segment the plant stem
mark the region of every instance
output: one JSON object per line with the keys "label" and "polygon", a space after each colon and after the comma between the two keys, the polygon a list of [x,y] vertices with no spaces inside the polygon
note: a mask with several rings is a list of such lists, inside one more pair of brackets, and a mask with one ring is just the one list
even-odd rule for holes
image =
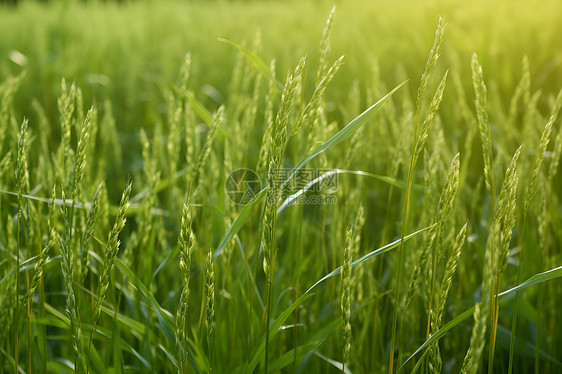
{"label": "plant stem", "polygon": [[269,325],[271,305],[272,280],[268,279],[267,290],[267,294],[266,317],[265,325],[266,331],[265,354],[264,361],[265,359],[264,366],[264,374],[268,374],[268,362],[269,342],[269,338],[270,334],[269,329]]}

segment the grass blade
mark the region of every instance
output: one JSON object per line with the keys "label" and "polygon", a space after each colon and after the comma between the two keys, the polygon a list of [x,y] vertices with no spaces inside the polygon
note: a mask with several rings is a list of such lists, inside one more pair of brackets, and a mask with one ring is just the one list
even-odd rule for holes
{"label": "grass blade", "polygon": [[[402,241],[399,239],[367,254],[356,260],[352,262],[351,266],[354,267],[377,256],[387,252],[399,246]],[[305,293],[306,295],[310,292],[317,286],[321,283],[328,279],[341,273],[342,267],[340,266],[332,271],[328,274],[323,277],[311,286]],[[403,241],[406,241],[420,234],[425,231],[430,229],[434,225],[432,225],[405,236]]]}
{"label": "grass blade", "polygon": [[[399,369],[398,372],[402,370],[407,363],[411,360],[419,353],[432,344],[436,342],[448,333],[452,329],[471,316],[474,313],[475,305],[460,314],[446,324],[433,334],[406,359]],[[557,278],[562,277],[562,266],[561,266],[545,272],[536,274],[517,286],[502,292],[497,295],[500,299],[500,301],[506,296],[514,293],[517,291]]]}
{"label": "grass blade", "polygon": [[[156,315],[162,330],[170,343],[175,347],[176,342],[175,333],[174,334],[175,329],[171,326],[174,324],[170,312],[163,309],[150,291],[142,282],[124,263],[121,259],[116,258],[115,263],[122,273],[129,279],[132,284],[144,297]],[[199,368],[192,355],[188,353],[188,358],[190,362],[192,369],[196,373],[201,373]],[[177,361],[175,364],[177,370]]]}
{"label": "grass blade", "polygon": [[268,189],[264,189],[259,192],[253,200],[242,208],[238,216],[230,228],[225,236],[221,241],[219,245],[213,255],[214,260],[219,256],[220,256],[228,242],[237,234],[249,218],[254,208],[261,200],[265,195]]}
{"label": "grass blade", "polygon": [[[401,189],[405,188],[405,183],[401,181],[391,177],[380,175],[370,173],[358,170],[353,170],[333,169],[314,179],[302,188],[285,199],[278,209],[277,212],[277,217],[279,218],[283,211],[291,205],[298,201],[298,198],[311,189],[317,184],[319,184],[326,179],[338,174],[347,174],[363,176],[371,178]],[[423,188],[423,186],[418,186],[416,187]]]}
{"label": "grass blade", "polygon": [[[296,307],[303,303],[307,299],[313,295],[305,293],[295,301],[279,315],[279,316],[269,327],[270,332],[268,336],[270,341],[276,336],[280,329],[283,324],[292,313]],[[255,369],[259,362],[265,358],[265,353],[266,339],[264,335],[259,346],[252,359],[246,368],[245,367],[244,373],[249,374],[253,373]]]}
{"label": "grass blade", "polygon": [[281,184],[281,188],[284,188],[297,173],[299,171],[314,158],[328,149],[331,148],[349,138],[360,128],[366,124],[368,120],[372,118],[372,117],[384,102],[406,83],[405,81],[397,86],[381,99],[350,122],[346,126],[325,142],[319,146],[308,156],[297,165],[293,170],[292,174]]}

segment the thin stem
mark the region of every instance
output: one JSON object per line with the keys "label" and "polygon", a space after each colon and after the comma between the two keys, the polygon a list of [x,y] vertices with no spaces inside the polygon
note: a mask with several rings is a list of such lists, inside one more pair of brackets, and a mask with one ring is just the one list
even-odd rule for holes
{"label": "thin stem", "polygon": [[22,215],[21,212],[21,193],[18,202],[17,236],[16,257],[17,261],[16,284],[16,293],[15,291],[16,299],[16,303],[15,330],[16,334],[15,339],[15,373],[18,374],[19,360],[19,308],[19,297],[18,293],[19,289],[19,283],[20,261],[20,223]]}
{"label": "thin stem", "polygon": [[[303,211],[301,207],[297,210],[299,226],[298,237],[298,241],[296,253],[296,276],[295,297],[295,301],[299,298],[300,294],[300,275],[302,236],[302,229]],[[294,353],[292,367],[292,372],[296,374],[297,366],[297,355],[298,333],[299,329],[295,327],[293,335],[293,341]],[[298,326],[299,322],[299,312],[300,308],[298,305],[295,309],[295,325]]]}
{"label": "thin stem", "polygon": [[264,361],[265,359],[264,368],[264,374],[268,374],[268,362],[269,342],[269,338],[270,334],[269,329],[269,325],[271,305],[272,280],[268,279],[267,290],[267,295],[266,318],[266,322],[265,320],[266,328],[266,337],[265,350],[265,354]]}
{"label": "thin stem", "polygon": [[[496,315],[499,310],[495,307],[498,303],[498,298],[497,294],[499,291],[499,274],[496,274],[496,278],[492,280],[492,284],[490,288],[490,321],[491,325],[490,336],[490,342],[488,368],[488,373],[491,374],[493,371],[493,362],[497,329],[497,322],[498,316]],[[490,167],[491,195],[490,225],[494,225],[495,213],[496,196],[495,185],[495,180],[493,171],[493,167]],[[490,152],[490,166],[493,162],[493,150],[491,142],[491,133],[488,125],[488,145]],[[494,260],[496,257],[495,250],[495,246],[492,240],[491,244],[491,268],[494,269]]]}
{"label": "thin stem", "polygon": [[393,374],[394,364],[394,352],[396,340],[396,335],[398,316],[398,312],[400,300],[400,283],[402,268],[404,253],[404,239],[406,232],[406,224],[411,190],[413,181],[413,171],[415,164],[415,152],[417,133],[417,125],[414,137],[414,141],[412,147],[412,154],[408,176],[405,199],[404,201],[403,216],[400,239],[398,267],[395,285],[396,289],[395,304],[393,315],[391,341],[390,351],[389,374]]}
{"label": "thin stem", "polygon": [[499,268],[496,272],[495,281],[491,288],[493,294],[492,298],[492,302],[490,308],[491,320],[490,343],[489,353],[488,368],[488,372],[489,374],[493,373],[493,368],[495,347],[497,332],[498,321],[499,313],[499,298],[501,279],[501,273]]}
{"label": "thin stem", "polygon": [[[514,349],[515,343],[515,333],[517,322],[518,309],[519,295],[519,291],[516,291],[514,304],[514,308],[512,320],[509,357],[508,374],[512,374],[513,368]],[[519,258],[519,262],[517,274],[516,285],[520,284],[522,269],[523,249],[525,233],[526,223],[526,211],[523,218],[523,225],[522,229],[520,251]]]}
{"label": "thin stem", "polygon": [[[266,330],[266,335],[265,354],[264,358],[265,362],[264,367],[264,373],[268,374],[268,357],[270,345],[269,343],[270,329],[271,308],[272,286],[273,282],[274,262],[274,254],[276,250],[277,246],[276,230],[277,220],[276,214],[272,214],[271,229],[270,247],[268,253],[264,254],[270,258],[268,259],[269,265],[269,269],[267,273],[267,295],[266,318],[265,324]],[[272,212],[276,212],[277,209],[272,209]]]}
{"label": "thin stem", "polygon": [[431,321],[432,307],[435,284],[437,261],[437,254],[434,247],[433,252],[433,258],[432,275],[430,292],[429,299],[428,312],[428,316],[426,334],[426,339],[430,338],[429,337],[431,325]]}
{"label": "thin stem", "polygon": [[[32,357],[33,345],[32,332],[31,309],[31,301],[27,302],[27,312],[28,322],[27,326],[28,338],[28,372],[33,372],[32,365]],[[29,291],[30,281],[29,277],[29,273],[30,272],[26,271],[26,288],[28,292]],[[26,293],[27,296],[27,292]]]}

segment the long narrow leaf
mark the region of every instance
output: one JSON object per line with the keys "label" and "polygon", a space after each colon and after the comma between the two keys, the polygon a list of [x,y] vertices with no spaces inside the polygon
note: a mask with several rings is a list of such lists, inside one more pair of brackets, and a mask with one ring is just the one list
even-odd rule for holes
{"label": "long narrow leaf", "polygon": [[[280,315],[269,328],[270,331],[269,336],[270,341],[276,336],[279,330],[288,317],[289,317],[296,307],[303,303],[306,299],[312,296],[312,294],[303,294],[286,309]],[[264,358],[265,352],[265,333],[260,344],[254,355],[252,359],[244,371],[244,373],[249,374],[253,373],[256,367],[260,361]]]}
{"label": "long narrow leaf", "polygon": [[193,94],[187,90],[177,85],[173,85],[172,87],[175,91],[181,95],[185,96],[188,101],[190,105],[195,111],[200,118],[209,126],[212,126],[213,121],[211,113],[207,110],[201,102],[199,102]]}
{"label": "long narrow leaf", "polygon": [[[295,203],[299,197],[311,189],[315,185],[320,183],[324,180],[338,174],[347,174],[365,176],[388,184],[401,189],[405,188],[405,184],[404,182],[391,177],[369,173],[359,170],[355,170],[333,169],[314,179],[295,193],[285,199],[278,209],[277,216],[279,218],[282,212],[289,206]],[[416,186],[423,189],[423,186],[418,186]]]}
{"label": "long narrow leaf", "polygon": [[[354,267],[362,263],[379,255],[387,252],[395,248],[400,244],[401,240],[399,239],[369,253],[354,261],[351,266]],[[340,266],[328,274],[323,277],[311,286],[305,293],[306,294],[308,293],[318,285],[328,279],[332,277],[341,273],[342,267]],[[433,226],[428,226],[404,237],[404,241],[408,240],[431,228]]]}
{"label": "long narrow leaf", "polygon": [[[20,262],[19,272],[22,273],[29,270],[33,269],[35,267],[35,263],[34,261],[38,259],[40,255],[37,255],[32,257],[21,263]],[[15,265],[10,271],[10,272],[3,277],[0,281],[0,285],[8,278],[18,272],[18,269]],[[59,259],[60,259],[60,255],[56,255],[56,256],[51,257],[44,263],[46,264],[50,263]]]}
{"label": "long narrow leaf", "polygon": [[269,372],[277,372],[286,366],[292,363],[295,357],[295,350],[296,348],[296,357],[300,358],[309,353],[314,353],[315,349],[323,343],[329,335],[331,335],[341,324],[341,320],[337,318],[320,329],[320,331],[310,338],[308,342],[287,352],[282,356],[270,363]]}
{"label": "long narrow leaf", "polygon": [[263,188],[263,190],[259,192],[253,200],[242,208],[238,216],[228,231],[226,235],[222,240],[218,247],[213,254],[213,258],[217,258],[222,252],[227,243],[236,235],[243,226],[248,219],[255,205],[259,203],[265,194],[267,190]]}
{"label": "long narrow leaf", "polygon": [[345,374],[351,374],[351,372],[348,368],[344,366],[342,362],[337,361],[323,355],[318,352],[314,352],[314,354],[322,359],[332,365],[340,371],[342,371],[342,369]]}
{"label": "long narrow leaf", "polygon": [[[445,325],[434,334],[431,336],[406,359],[398,371],[402,370],[406,364],[420,352],[443,337],[448,331],[455,327],[474,313],[475,306],[473,306],[456,317]],[[542,273],[536,274],[524,282],[515,287],[514,287],[499,294],[501,305],[502,298],[515,292],[522,289],[557,278],[562,277],[562,266],[558,267]]]}
{"label": "long narrow leaf", "polygon": [[379,107],[400,88],[408,81],[405,81],[397,86],[391,91],[377,102],[354,119],[329,139],[318,147],[308,156],[295,167],[292,174],[282,183],[281,188],[287,185],[292,178],[307,164],[314,158],[328,149],[342,142],[350,137],[360,128],[367,123],[367,122],[376,112]]}
{"label": "long narrow leaf", "polygon": [[515,287],[514,287],[499,294],[500,297],[504,296],[536,284],[560,277],[562,277],[562,266],[540,273],[534,275],[524,282]]}
{"label": "long narrow leaf", "polygon": [[[70,330],[71,322],[67,314],[62,313],[46,302],[44,305],[46,311],[62,322],[63,324],[62,326],[58,326]],[[90,349],[88,353],[90,359],[90,363],[92,363],[96,370],[96,372],[100,372],[100,373],[105,371],[101,358],[98,353],[95,349]],[[82,326],[85,327],[85,325]]]}
{"label": "long narrow leaf", "polygon": [[276,373],[287,366],[293,363],[296,357],[298,359],[310,352],[315,350],[319,346],[323,343],[323,339],[322,341],[316,341],[304,344],[290,350],[285,353],[280,357],[269,364],[268,373]]}
{"label": "long narrow leaf", "polygon": [[[174,347],[176,343],[175,330],[171,325],[173,323],[172,319],[159,304],[152,294],[148,289],[129,268],[125,265],[121,259],[116,258],[116,264],[123,274],[128,277],[131,282],[139,291],[144,297],[150,305],[155,313],[164,333]],[[200,369],[190,353],[188,357],[193,370],[197,373],[200,373]]]}

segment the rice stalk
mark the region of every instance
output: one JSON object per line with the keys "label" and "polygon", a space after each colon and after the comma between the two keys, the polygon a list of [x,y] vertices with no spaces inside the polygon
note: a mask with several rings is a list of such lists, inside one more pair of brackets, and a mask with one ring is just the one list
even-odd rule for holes
{"label": "rice stalk", "polygon": [[166,146],[168,165],[169,163],[168,172],[169,179],[171,178],[177,170],[178,157],[180,148],[181,134],[181,126],[183,115],[183,103],[179,100],[174,99],[174,98],[171,94],[169,100],[169,115],[168,119],[169,127],[169,132]]}
{"label": "rice stalk", "polygon": [[191,171],[191,178],[187,196],[189,197],[188,202],[194,192],[194,188],[196,188],[198,184],[199,177],[202,168],[205,164],[208,158],[211,151],[214,139],[217,131],[219,127],[221,127],[224,120],[224,108],[225,107],[221,106],[214,115],[212,119],[212,125],[208,132],[205,143],[200,153],[196,163],[194,167]]}
{"label": "rice stalk", "polygon": [[441,162],[441,156],[436,147],[431,152],[425,149],[423,153],[424,157],[423,168],[423,182],[426,189],[424,196],[420,217],[421,224],[429,225],[434,224],[435,212],[440,196],[439,191],[440,183],[445,180],[444,176],[440,176]]}
{"label": "rice stalk", "polygon": [[17,153],[15,173],[15,179],[17,184],[18,198],[18,220],[22,218],[24,202],[26,201],[23,197],[24,192],[29,191],[29,176],[28,163],[27,148],[29,123],[27,119],[24,119],[20,128],[20,133],[18,138]]}
{"label": "rice stalk", "polygon": [[484,81],[482,68],[479,63],[477,55],[474,53],[472,56],[471,66],[474,90],[476,99],[475,100],[476,111],[482,147],[482,151],[484,163],[484,171],[486,188],[490,192],[492,199],[492,207],[495,202],[495,188],[493,166],[493,151],[490,127],[488,119],[487,102],[487,89]]}
{"label": "rice stalk", "polygon": [[[392,157],[390,163],[388,175],[393,178],[398,179],[401,166],[407,164],[406,156],[409,150],[409,147],[407,137],[399,136],[397,140],[397,144],[392,148]],[[411,124],[413,116],[413,112],[408,111],[398,121],[397,133],[402,134],[409,130],[409,124]],[[385,222],[381,236],[381,246],[388,242],[389,220],[385,220]],[[390,213],[392,202],[394,188],[391,186],[387,196],[386,211]]]}
{"label": "rice stalk", "polygon": [[348,229],[346,236],[346,242],[344,252],[344,260],[341,273],[342,273],[342,293],[341,300],[342,322],[342,345],[343,349],[342,368],[342,373],[345,373],[345,368],[349,366],[349,358],[351,347],[351,326],[350,322],[351,318],[352,294],[352,271],[351,267],[352,259],[352,248],[354,244],[354,240],[353,229]]}
{"label": "rice stalk", "polygon": [[482,299],[475,307],[474,315],[475,323],[472,331],[469,348],[463,362],[461,373],[476,373],[479,367],[482,353],[485,343],[485,337],[488,320],[491,322],[490,351],[490,361],[492,361],[495,342],[495,331],[497,327],[497,319],[498,311],[497,296],[502,274],[505,268],[509,254],[509,246],[511,238],[511,231],[515,222],[515,209],[518,179],[516,168],[522,147],[519,147],[512,158],[507,170],[494,214],[495,219],[491,224],[485,252],[485,257],[481,290]]}
{"label": "rice stalk", "polygon": [[505,189],[506,201],[497,213],[498,217],[502,219],[501,226],[501,230],[498,222],[499,242],[499,248],[496,272],[496,276],[493,293],[493,301],[492,306],[496,308],[492,311],[491,347],[490,347],[488,372],[492,372],[496,339],[499,311],[498,295],[500,291],[501,283],[501,279],[507,265],[509,254],[509,248],[511,240],[513,227],[515,226],[516,216],[517,190],[519,179],[515,169],[515,165],[521,148],[520,147],[514,156],[515,160],[512,171],[509,166],[507,171],[506,180],[500,194],[501,199]]}
{"label": "rice stalk", "polygon": [[89,346],[91,346],[94,331],[101,315],[103,302],[109,287],[111,274],[115,264],[115,260],[119,251],[120,245],[119,235],[125,226],[126,220],[126,214],[129,207],[129,202],[132,185],[132,181],[128,181],[122,195],[117,214],[112,228],[108,235],[108,237],[103,255],[103,265],[99,277],[99,283],[97,293],[98,296],[95,304],[94,313],[92,324],[92,333],[91,331]]}
{"label": "rice stalk", "polygon": [[432,225],[424,242],[419,252],[417,261],[414,268],[409,285],[406,300],[404,304],[404,309],[406,311],[415,294],[416,290],[421,289],[422,273],[426,267],[430,252],[433,247],[435,241],[440,242],[443,234],[444,225],[451,212],[459,186],[460,154],[457,153],[453,159],[450,166],[445,185],[442,192],[434,218],[434,225]]}
{"label": "rice stalk", "polygon": [[[154,155],[157,151],[151,145],[149,138],[144,129],[140,129],[140,139],[142,147],[143,169],[144,181],[146,186],[145,194],[137,216],[138,231],[133,232],[129,244],[125,249],[122,258],[125,263],[129,268],[133,268],[135,259],[133,253],[136,248],[149,248],[148,243],[151,235],[153,219],[152,210],[157,197],[157,193],[156,189],[157,185],[160,180],[160,173],[158,169],[156,158]],[[145,254],[150,257],[152,254],[148,252]]]}
{"label": "rice stalk", "polygon": [[191,164],[196,157],[196,154],[195,133],[196,116],[195,112],[192,108],[190,103],[187,100],[184,104],[185,139],[184,143],[185,145],[185,161]]}
{"label": "rice stalk", "polygon": [[[83,226],[75,224],[75,218],[74,213],[80,185],[82,180],[86,164],[87,152],[87,148],[89,137],[89,128],[93,110],[93,106],[89,111],[83,125],[79,136],[76,154],[75,164],[71,174],[71,183],[69,187],[70,191],[70,208],[64,206],[63,212],[69,216],[65,218],[65,223],[71,226],[65,228],[64,245],[64,250],[66,252],[66,259],[70,261],[74,261],[73,236],[75,231],[79,230]],[[74,279],[74,263],[71,267],[68,263],[65,266],[68,271],[65,276],[69,276],[71,281]],[[81,328],[78,323],[76,335],[80,335],[78,332]],[[68,285],[72,286],[72,282]],[[79,355],[83,354],[80,351]]]}
{"label": "rice stalk", "polygon": [[268,280],[272,282],[272,261],[276,250],[274,242],[275,234],[275,222],[277,207],[279,203],[281,182],[279,172],[285,151],[288,138],[288,128],[289,116],[296,94],[296,89],[302,78],[302,72],[306,61],[302,57],[293,74],[288,77],[282,94],[280,107],[276,117],[275,124],[270,138],[271,145],[268,169],[268,190],[266,198],[266,206],[263,225],[264,263],[264,271]]}
{"label": "rice stalk", "polygon": [[556,116],[551,116],[549,120],[546,124],[542,134],[537,153],[531,181],[528,187],[524,207],[524,217],[526,217],[529,207],[531,200],[534,196],[539,176],[539,173],[543,162],[546,149],[550,141],[550,137],[552,132],[552,127],[556,119]]}
{"label": "rice stalk", "polygon": [[80,245],[81,271],[81,283],[84,284],[87,275],[90,262],[89,243],[93,235],[96,223],[99,216],[101,208],[100,205],[100,200],[104,185],[102,181],[97,188],[89,208],[88,209],[84,230],[82,234]]}
{"label": "rice stalk", "polygon": [[291,137],[299,133],[304,123],[311,119],[315,118],[315,113],[323,98],[327,87],[337,72],[343,64],[343,60],[344,56],[340,56],[329,69],[324,76],[322,76],[310,100],[296,122],[291,131]]}
{"label": "rice stalk", "polygon": [[289,116],[295,99],[297,88],[302,78],[302,75],[306,59],[303,56],[300,60],[293,73],[288,77],[282,93],[281,100],[271,137],[271,147],[269,156],[268,175],[268,180],[265,209],[262,225],[262,241],[264,253],[263,268],[267,280],[266,333],[265,358],[264,373],[268,374],[269,332],[269,328],[271,312],[271,298],[274,268],[274,261],[277,248],[277,243],[276,232],[277,222],[276,217],[281,194],[280,187],[281,183],[279,170],[282,165],[283,157],[286,149],[288,137],[288,128]]}
{"label": "rice stalk", "polygon": [[[96,154],[97,144],[97,139],[100,125],[99,120],[99,112],[97,106],[91,106],[92,111],[91,118],[89,126],[89,137],[87,150],[86,159],[98,161],[99,157],[98,158]],[[96,185],[96,181],[101,180],[97,178],[97,170],[91,166],[90,172],[85,182],[92,186],[92,187]],[[91,189],[87,188],[86,192],[91,194]]]}
{"label": "rice stalk", "polygon": [[[305,153],[310,154],[327,138],[332,134],[335,127],[334,123],[328,124],[326,113],[326,103],[322,101],[316,111],[314,119],[310,123],[307,130],[306,146],[307,148]],[[322,167],[326,166],[326,155],[321,154],[319,163]]]}
{"label": "rice stalk", "polygon": [[[464,374],[469,373],[476,373],[478,369],[481,356],[484,346],[485,341],[486,325],[490,310],[490,299],[482,292],[483,297],[481,301],[476,304],[473,316],[474,316],[475,323],[472,330],[470,341],[470,346],[465,356],[460,373]],[[486,282],[487,287],[490,288],[491,282]],[[491,271],[488,271],[489,275],[492,276]]]}
{"label": "rice stalk", "polygon": [[206,306],[206,316],[207,338],[209,354],[209,373],[213,372],[215,349],[214,345],[215,325],[215,276],[213,256],[213,252],[212,247],[210,247],[207,259],[207,266],[205,278],[206,286],[205,290],[207,303]]}
{"label": "rice stalk", "polygon": [[270,71],[273,78],[269,81],[269,85],[264,115],[265,124],[265,128],[258,157],[258,163],[256,167],[256,172],[258,176],[262,176],[266,170],[271,144],[273,128],[275,124],[273,114],[273,110],[274,100],[276,96],[277,90],[275,67],[275,60],[272,60],[270,64]]}
{"label": "rice stalk", "polygon": [[20,299],[19,295],[20,283],[19,273],[23,246],[21,235],[21,230],[27,226],[24,222],[25,216],[24,212],[26,205],[26,201],[23,197],[23,193],[29,190],[29,182],[28,159],[27,152],[28,122],[25,118],[21,124],[20,133],[18,139],[15,175],[17,186],[17,195],[18,199],[17,212],[17,241],[15,249],[16,265],[17,270],[14,295],[16,300],[15,314],[15,354],[16,368],[18,361],[20,312]]}
{"label": "rice stalk", "polygon": [[421,127],[419,134],[416,140],[415,148],[415,152],[414,165],[416,164],[418,159],[419,155],[424,148],[426,142],[429,135],[429,129],[432,122],[442,102],[445,87],[448,74],[448,71],[447,71],[440,82],[431,102],[429,106],[428,112]]}
{"label": "rice stalk", "polygon": [[[359,253],[361,238],[361,233],[365,224],[365,210],[363,204],[360,204],[356,215],[353,229],[354,231],[352,249],[352,258],[359,258]],[[356,294],[356,299],[359,303],[363,302],[364,298],[364,290],[363,288],[364,284],[363,280],[365,272],[365,270],[363,267],[359,267],[352,275],[351,284],[355,286]]]}
{"label": "rice stalk", "polygon": [[460,230],[455,240],[453,248],[448,257],[443,278],[440,286],[441,294],[439,300],[439,304],[436,304],[435,313],[433,313],[435,324],[434,333],[440,327],[444,309],[450,288],[452,284],[452,279],[456,270],[461,253],[462,248],[466,239],[468,225],[468,221]]}
{"label": "rice stalk", "polygon": [[459,188],[460,180],[460,155],[458,152],[453,159],[447,176],[447,183],[438,204],[438,212],[436,218],[436,223],[438,221],[436,237],[436,245],[432,247],[432,267],[430,268],[431,282],[430,290],[428,295],[429,299],[427,311],[428,315],[426,338],[429,337],[429,332],[430,332],[435,290],[436,277],[438,261],[443,256],[442,249],[443,235],[445,221],[447,220],[453,208],[454,202]]}
{"label": "rice stalk", "polygon": [[61,82],[61,94],[57,101],[60,119],[59,119],[61,127],[62,139],[61,147],[59,151],[61,153],[60,157],[61,157],[60,161],[61,173],[64,176],[67,169],[67,163],[69,156],[73,153],[71,147],[71,134],[73,122],[73,115],[75,110],[76,92],[76,87],[74,83],[68,89],[64,77]]}
{"label": "rice stalk", "polygon": [[[75,357],[74,363],[77,372],[83,371],[87,371],[88,366],[84,357],[82,346],[82,332],[80,318],[73,285],[74,273],[74,252],[72,248],[72,236],[73,224],[71,218],[70,208],[64,203],[61,208],[63,213],[64,227],[65,227],[63,236],[59,238],[59,245],[61,257],[60,263],[65,287],[67,293],[66,304],[66,309],[70,322],[70,329],[73,339],[73,346]],[[64,190],[62,192],[62,200],[66,202],[66,196]]]}
{"label": "rice stalk", "polygon": [[[548,174],[548,181],[551,182],[558,171],[558,167],[561,155],[562,155],[562,124],[559,129],[555,140],[550,162]],[[562,88],[558,94],[551,114],[557,118],[558,115],[562,106]]]}
{"label": "rice stalk", "polygon": [[[429,55],[424,71],[421,78],[419,87],[417,92],[416,101],[416,112],[419,116],[420,113],[422,101],[424,97],[425,91],[431,75],[431,72],[439,57],[439,50],[443,41],[446,27],[445,17],[440,14],[438,26],[435,34],[435,38],[431,49]],[[419,124],[419,117],[417,121]]]}
{"label": "rice stalk", "polygon": [[320,56],[319,61],[319,66],[317,72],[316,81],[317,83],[321,81],[323,76],[325,76],[328,69],[328,64],[327,60],[331,49],[330,44],[330,38],[331,32],[333,25],[333,21],[335,16],[336,6],[334,5],[331,10],[322,33],[320,44],[319,53]]}
{"label": "rice stalk", "polygon": [[188,365],[187,358],[188,352],[187,347],[188,341],[187,337],[188,329],[188,314],[189,288],[191,261],[191,252],[195,241],[192,229],[191,208],[186,202],[183,206],[179,241],[178,239],[180,261],[179,266],[182,274],[183,282],[183,286],[176,315],[176,341],[178,359],[180,363],[178,373],[187,372]]}
{"label": "rice stalk", "polygon": [[[440,296],[431,313],[431,334],[435,334],[441,326],[441,323],[449,291],[452,284],[453,277],[456,271],[462,248],[465,242],[468,223],[468,221],[461,229],[456,237],[453,247],[448,256],[445,268],[445,272],[440,285]],[[429,352],[429,368],[431,373],[442,373],[442,362],[438,342],[428,348]]]}
{"label": "rice stalk", "polygon": [[[433,45],[430,51],[426,66],[421,78],[420,85],[418,89],[416,103],[416,119],[413,138],[411,155],[403,207],[401,232],[400,236],[401,240],[399,248],[398,259],[398,266],[395,283],[395,296],[396,302],[394,306],[391,335],[391,341],[389,354],[390,358],[389,367],[389,374],[394,373],[394,353],[396,342],[396,334],[398,318],[398,310],[400,302],[400,283],[402,276],[402,270],[404,255],[404,239],[406,231],[406,223],[408,220],[409,202],[413,181],[416,162],[416,154],[420,153],[422,144],[420,134],[420,113],[422,100],[432,70],[439,56],[439,49],[442,43],[446,26],[444,17],[440,16]],[[439,95],[435,95],[432,103],[440,102]],[[443,79],[438,87],[440,87],[445,84]],[[441,90],[438,88],[437,93]]]}
{"label": "rice stalk", "polygon": [[311,99],[297,120],[291,132],[291,136],[297,134],[303,125],[309,122],[306,131],[306,154],[310,153],[314,148],[314,137],[318,135],[317,128],[326,129],[326,126],[319,126],[320,122],[318,119],[323,117],[324,104],[323,99],[325,90],[343,63],[343,56],[336,60],[330,68],[328,61],[328,57],[331,50],[330,39],[336,7],[334,5],[331,10],[322,33],[319,50],[319,64],[316,71],[315,90]]}
{"label": "rice stalk", "polygon": [[59,239],[58,233],[56,231],[54,214],[56,205],[55,202],[56,190],[53,186],[53,191],[51,201],[49,206],[48,221],[48,228],[49,230],[47,243],[40,252],[39,257],[34,267],[34,274],[27,293],[25,299],[22,309],[24,309],[26,305],[29,305],[43,275],[45,265],[49,259],[50,252],[56,245]]}
{"label": "rice stalk", "polygon": [[180,68],[179,76],[179,81],[182,87],[186,88],[188,83],[191,76],[191,72],[192,68],[191,66],[192,62],[191,56],[191,52],[187,52],[184,57],[184,61]]}
{"label": "rice stalk", "polygon": [[72,204],[75,205],[75,200],[79,195],[79,187],[83,177],[87,159],[87,150],[90,134],[89,130],[93,113],[93,106],[88,112],[83,124],[78,140],[75,164],[72,174],[72,182],[70,186],[70,197],[73,201]]}
{"label": "rice stalk", "polygon": [[[520,241],[519,264],[517,274],[516,285],[519,285],[521,278],[523,259],[523,254],[527,215],[530,203],[535,193],[536,187],[539,177],[539,173],[544,159],[544,155],[549,144],[552,131],[552,127],[556,119],[556,115],[552,115],[546,124],[542,134],[537,153],[531,181],[527,189],[526,198],[524,203],[522,228]],[[514,349],[515,347],[516,329],[518,310],[519,292],[516,292],[515,298],[514,309],[512,320],[508,373],[512,374],[513,366]]]}

